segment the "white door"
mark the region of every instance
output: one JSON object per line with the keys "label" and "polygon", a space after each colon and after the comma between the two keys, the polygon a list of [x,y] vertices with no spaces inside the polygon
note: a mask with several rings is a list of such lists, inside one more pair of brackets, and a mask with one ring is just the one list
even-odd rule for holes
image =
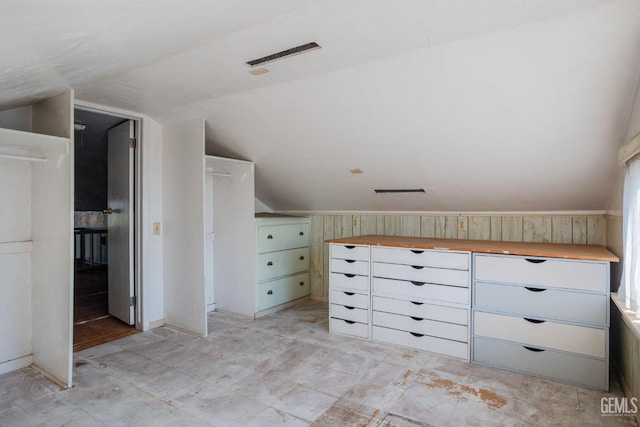
{"label": "white door", "polygon": [[108,234],[108,303],[109,313],[115,317],[130,325],[135,324],[134,285],[134,247],[134,198],[134,145],[130,144],[131,139],[135,137],[134,122],[130,120],[110,129],[108,133],[108,186],[107,190]]}

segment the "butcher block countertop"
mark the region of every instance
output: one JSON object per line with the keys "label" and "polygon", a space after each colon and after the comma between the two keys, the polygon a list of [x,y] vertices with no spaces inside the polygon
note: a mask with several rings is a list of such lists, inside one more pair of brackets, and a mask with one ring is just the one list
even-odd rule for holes
{"label": "butcher block countertop", "polygon": [[327,243],[397,247],[405,248],[465,251],[480,253],[507,254],[514,255],[602,261],[619,262],[619,258],[604,247],[592,245],[534,243],[495,241],[466,240],[407,237],[369,235],[326,240]]}

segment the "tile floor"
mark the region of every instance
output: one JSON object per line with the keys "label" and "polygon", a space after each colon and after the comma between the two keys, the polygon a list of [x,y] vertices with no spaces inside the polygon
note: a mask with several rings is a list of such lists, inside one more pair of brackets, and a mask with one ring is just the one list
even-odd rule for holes
{"label": "tile floor", "polygon": [[602,397],[623,395],[615,382],[609,393],[584,389],[471,364],[438,355],[329,334],[326,303],[307,301],[295,307],[255,321],[244,320],[227,314],[213,313],[209,316],[209,338],[199,338],[167,328],[160,328],[75,353],[74,388],[62,390],[30,368],[0,376],[0,426],[237,426],[382,426],[386,427],[488,425],[513,426],[622,426],[637,425],[632,417],[607,417],[601,415],[600,402]]}

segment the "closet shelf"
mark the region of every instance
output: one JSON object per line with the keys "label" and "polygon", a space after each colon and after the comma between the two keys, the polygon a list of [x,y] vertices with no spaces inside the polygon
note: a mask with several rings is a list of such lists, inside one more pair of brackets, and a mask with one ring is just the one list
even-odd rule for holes
{"label": "closet shelf", "polygon": [[[0,150],[8,150],[4,152],[0,151],[0,159],[19,160],[37,162],[45,162],[49,160],[56,159],[56,167],[59,168],[64,157],[69,154],[70,143],[70,139],[51,135],[0,128]],[[61,147],[62,149],[57,155],[45,154],[44,149],[52,147]]]}
{"label": "closet shelf", "polygon": [[36,133],[0,128],[0,148],[30,150],[49,147],[67,145],[69,144],[70,139],[62,137]]}
{"label": "closet shelf", "polygon": [[18,242],[0,242],[0,255],[3,255],[19,253],[27,253],[31,252],[32,248],[32,241],[20,241]]}
{"label": "closet shelf", "polygon": [[42,162],[46,162],[47,160],[48,159],[42,157],[28,156],[20,155],[8,154],[0,153],[0,159],[19,160],[31,161]]}
{"label": "closet shelf", "polygon": [[217,176],[228,177],[232,177],[232,174],[224,172],[216,172],[212,170],[206,170],[205,173],[207,175]]}

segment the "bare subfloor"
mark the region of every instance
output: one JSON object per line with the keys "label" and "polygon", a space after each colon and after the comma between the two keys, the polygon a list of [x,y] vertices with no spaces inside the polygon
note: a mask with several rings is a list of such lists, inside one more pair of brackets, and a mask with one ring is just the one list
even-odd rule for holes
{"label": "bare subfloor", "polygon": [[131,336],[75,353],[74,388],[62,390],[30,368],[0,376],[0,426],[60,425],[89,426],[113,425],[142,426],[369,426],[407,427],[411,426],[512,425],[568,426],[635,425],[635,419],[629,416],[611,417],[601,415],[601,397],[622,397],[618,384],[612,381],[612,392],[594,391],[476,365],[428,353],[328,334],[327,304],[307,301],[291,309],[254,321],[244,320],[227,314],[213,313],[209,316],[209,338],[199,338],[164,327]]}

